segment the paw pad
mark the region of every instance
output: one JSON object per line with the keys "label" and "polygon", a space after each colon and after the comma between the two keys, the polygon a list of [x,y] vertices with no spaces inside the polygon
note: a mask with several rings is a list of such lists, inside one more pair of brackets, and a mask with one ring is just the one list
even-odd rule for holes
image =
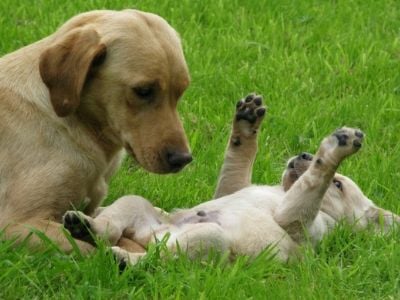
{"label": "paw pad", "polygon": [[236,115],[236,121],[244,120],[247,121],[252,124],[256,122],[257,118],[264,116],[266,111],[266,108],[261,106],[262,104],[262,97],[258,95],[254,94],[250,94],[243,99],[237,102],[236,106],[237,110]]}
{"label": "paw pad", "polygon": [[349,137],[346,133],[341,130],[338,131],[333,134],[335,135],[338,140],[338,142],[339,146],[343,146],[347,145],[347,142]]}
{"label": "paw pad", "polygon": [[338,145],[342,147],[345,146],[352,146],[355,148],[361,148],[364,135],[363,132],[357,129],[348,128],[344,127],[344,128],[339,129],[334,133],[332,134],[337,138],[338,142]]}
{"label": "paw pad", "polygon": [[324,140],[321,146],[324,150],[322,156],[326,155],[330,156],[331,160],[338,163],[344,158],[357,152],[361,148],[364,136],[364,134],[358,129],[344,127],[337,130],[331,135]]}
{"label": "paw pad", "polygon": [[241,139],[242,137],[247,138],[252,137],[256,137],[257,130],[260,125],[267,110],[263,103],[262,97],[253,93],[248,95],[243,99],[237,102],[236,107],[236,111],[235,118],[233,123],[233,127],[232,136],[231,140],[234,146],[239,146],[242,144]]}
{"label": "paw pad", "polygon": [[92,244],[95,244],[94,240],[90,231],[91,227],[89,222],[85,219],[79,215],[80,214],[74,211],[67,211],[63,217],[63,224],[65,228],[69,231],[74,238],[88,242]]}

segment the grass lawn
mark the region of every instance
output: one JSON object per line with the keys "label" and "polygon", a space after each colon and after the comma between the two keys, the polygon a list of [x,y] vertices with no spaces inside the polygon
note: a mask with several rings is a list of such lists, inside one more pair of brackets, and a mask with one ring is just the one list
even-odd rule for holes
{"label": "grass lawn", "polygon": [[[106,8],[110,9],[135,8],[160,14],[180,32],[193,82],[180,103],[179,108],[195,158],[193,163],[177,175],[161,176],[153,175],[125,164],[113,179],[106,204],[125,194],[138,194],[152,200],[154,204],[167,210],[177,207],[193,206],[212,197],[223,156],[235,103],[240,97],[252,91],[263,94],[270,111],[260,134],[259,153],[253,176],[254,183],[278,184],[286,159],[302,151],[314,152],[323,136],[344,124],[362,129],[367,135],[363,149],[356,155],[343,163],[340,172],[352,177],[378,205],[400,213],[400,70],[400,2],[394,0],[300,1],[278,0],[263,1],[216,0],[182,1],[74,0],[0,0],[0,55],[4,54],[44,37],[73,15],[88,10]],[[250,263],[245,257],[230,265],[224,257],[213,257],[203,262],[190,260],[185,257],[159,259],[158,249],[152,249],[148,259],[121,274],[104,246],[91,257],[83,258],[77,254],[68,256],[51,247],[44,253],[32,254],[24,247],[12,248],[10,242],[0,242],[0,299],[41,299],[46,298],[69,299],[91,298],[102,299],[148,298],[161,299],[241,299],[245,298],[266,299],[382,299],[400,299],[400,231],[383,236],[373,236],[368,232],[352,233],[348,226],[343,225],[326,237],[314,253],[308,249],[304,250],[305,260],[293,265],[284,265],[270,260],[266,253]]]}

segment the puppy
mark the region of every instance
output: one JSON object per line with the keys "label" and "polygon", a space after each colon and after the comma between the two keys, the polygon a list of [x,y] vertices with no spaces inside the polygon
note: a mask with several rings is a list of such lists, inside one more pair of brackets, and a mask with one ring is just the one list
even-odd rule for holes
{"label": "puppy", "polygon": [[[127,235],[145,247],[169,234],[167,245],[170,250],[175,251],[177,244],[191,256],[207,253],[211,249],[229,252],[232,256],[241,255],[255,256],[268,246],[275,246],[276,257],[284,262],[296,256],[298,247],[307,240],[315,244],[342,219],[355,224],[359,228],[365,228],[369,224],[388,231],[394,223],[400,223],[400,218],[391,212],[381,209],[365,196],[360,189],[350,178],[336,173],[336,169],[345,158],[354,154],[361,148],[364,135],[360,130],[343,127],[327,137],[323,140],[315,156],[303,153],[289,161],[280,186],[250,186],[252,165],[256,154],[257,144],[257,131],[265,113],[261,97],[249,94],[245,100],[238,103],[231,136],[218,184],[216,194],[217,199],[206,202],[192,208],[174,212],[166,216],[156,209],[146,200],[137,196],[127,196],[121,198],[105,209],[94,219],[78,212],[70,211],[64,217],[64,225],[74,233],[90,236],[89,229],[95,234],[115,245],[121,236]],[[113,251],[119,258],[127,260],[133,264],[146,253],[131,253],[119,247],[113,247]]]}
{"label": "puppy", "polygon": [[[157,173],[177,172],[192,160],[185,134],[176,109],[178,101],[189,84],[190,78],[178,34],[166,21],[157,15],[133,10],[118,11],[92,11],[75,16],[64,24],[53,34],[37,42],[0,58],[0,166],[0,227],[4,232],[6,238],[24,239],[33,229],[42,231],[66,252],[72,251],[72,247],[62,231],[61,219],[66,211],[75,207],[84,207],[84,213],[92,215],[106,194],[110,177],[118,167],[125,149],[146,170]],[[86,242],[76,241],[82,252],[92,251],[93,247]],[[31,236],[29,243],[33,246],[42,243],[36,236]]]}

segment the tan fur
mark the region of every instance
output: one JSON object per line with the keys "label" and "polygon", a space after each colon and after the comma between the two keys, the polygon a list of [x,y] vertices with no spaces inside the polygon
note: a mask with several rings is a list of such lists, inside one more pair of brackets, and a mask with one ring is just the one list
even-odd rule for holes
{"label": "tan fur", "polygon": [[[5,229],[6,237],[19,236],[23,238],[31,227],[44,231],[66,251],[70,251],[71,247],[61,231],[61,218],[67,209],[85,207],[86,214],[92,214],[105,196],[110,177],[118,167],[125,149],[147,170],[158,173],[176,172],[180,168],[171,166],[167,156],[171,153],[182,153],[188,156],[187,140],[176,109],[178,100],[188,85],[190,80],[178,35],[166,21],[155,15],[134,10],[117,11],[92,11],[74,17],[58,29],[54,34],[5,56],[0,59],[0,189],[0,229]],[[150,98],[142,98],[135,90],[151,86],[153,92]],[[79,242],[81,249],[91,249],[90,245]]]}
{"label": "tan fur", "polygon": [[[248,120],[252,120],[251,115],[259,115],[255,122],[235,119],[230,140],[216,193],[220,198],[206,202],[189,209],[179,210],[168,215],[152,206],[149,201],[137,196],[124,196],[105,209],[95,218],[90,218],[82,214],[78,217],[86,221],[94,233],[109,241],[116,241],[124,229],[129,228],[133,239],[144,246],[162,239],[169,233],[167,247],[172,251],[177,251],[177,244],[192,257],[207,254],[211,248],[227,252],[233,257],[237,255],[246,255],[255,256],[268,246],[272,246],[278,258],[283,261],[298,257],[298,248],[305,242],[317,243],[338,222],[344,219],[358,228],[365,228],[369,225],[376,226],[376,230],[389,230],[396,224],[400,224],[400,217],[391,212],[381,209],[368,199],[351,179],[335,172],[342,160],[358,151],[364,135],[358,130],[347,128],[342,128],[323,140],[319,149],[314,157],[300,155],[290,160],[283,176],[283,181],[286,186],[250,186],[249,175],[255,155],[254,147],[257,130],[263,115],[256,112],[261,110],[250,101],[238,106],[237,115],[245,111]],[[134,264],[145,254],[141,251],[136,253],[127,251],[115,245],[113,251],[117,257]],[[78,216],[76,212],[70,210],[65,217],[64,224],[77,222],[65,222]],[[239,139],[241,143],[233,142]]]}

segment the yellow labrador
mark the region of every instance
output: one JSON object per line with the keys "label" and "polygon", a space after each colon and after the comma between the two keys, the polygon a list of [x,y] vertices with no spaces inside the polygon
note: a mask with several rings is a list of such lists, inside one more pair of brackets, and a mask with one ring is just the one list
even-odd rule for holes
{"label": "yellow labrador", "polygon": [[[309,238],[315,244],[339,221],[343,219],[355,224],[359,228],[364,228],[370,223],[387,230],[395,223],[400,223],[400,218],[391,212],[381,209],[368,199],[351,179],[335,172],[342,160],[358,151],[362,145],[363,133],[359,130],[345,127],[336,131],[323,140],[315,156],[303,153],[290,160],[283,176],[283,184],[279,186],[250,186],[251,172],[257,148],[257,131],[265,112],[260,96],[250,95],[238,103],[231,136],[221,173],[216,193],[217,199],[206,202],[190,209],[180,210],[167,215],[154,208],[147,200],[137,196],[126,196],[104,209],[95,219],[74,211],[67,212],[64,218],[64,225],[75,235],[90,237],[89,229],[95,234],[108,240],[114,246],[121,236],[130,237],[145,247],[150,243],[160,240],[168,233],[170,236],[167,242],[168,248],[175,252],[177,244],[191,256],[206,252],[211,248],[229,252],[233,256],[242,254],[254,256],[270,245],[276,245],[277,257],[284,261],[295,255],[299,246]],[[116,256],[133,264],[146,253],[141,252],[133,253],[116,246],[112,248]]]}
{"label": "yellow labrador", "polygon": [[[106,195],[109,178],[119,165],[124,149],[136,159],[139,164],[149,171],[159,173],[177,172],[192,160],[186,137],[176,109],[178,100],[188,86],[190,79],[178,34],[165,20],[156,15],[134,10],[118,11],[92,11],[75,16],[63,25],[53,34],[37,42],[0,58],[0,229],[4,229],[5,236],[23,238],[34,228],[44,232],[64,250],[68,252],[72,247],[62,232],[61,220],[64,213],[73,207],[85,207],[85,213],[92,214]],[[76,241],[83,252],[90,251],[93,247],[88,243]],[[39,244],[40,240],[33,236],[30,240],[31,245]]]}

